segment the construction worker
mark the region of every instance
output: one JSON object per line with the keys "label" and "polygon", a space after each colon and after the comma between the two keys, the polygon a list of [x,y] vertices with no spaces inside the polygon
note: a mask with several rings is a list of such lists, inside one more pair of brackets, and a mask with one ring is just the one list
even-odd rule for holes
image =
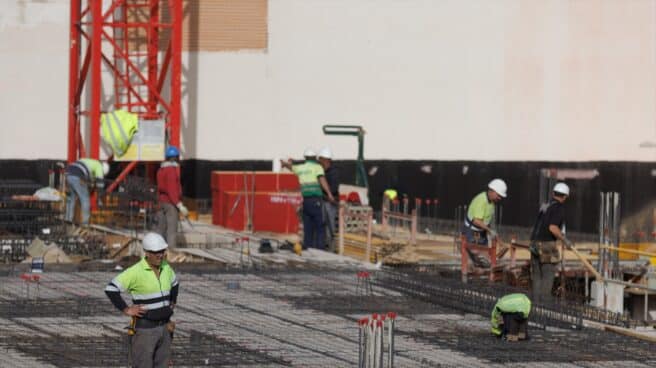
{"label": "construction worker", "polygon": [[336,227],[336,222],[338,213],[339,199],[339,185],[338,172],[332,162],[332,152],[329,147],[324,147],[319,151],[318,160],[324,171],[324,176],[330,189],[330,193],[334,199],[334,201],[330,201],[326,192],[324,192],[323,199],[323,205],[325,229],[325,241],[327,248],[334,252],[335,248],[333,241]]}
{"label": "construction worker", "polygon": [[491,228],[491,225],[495,210],[495,205],[503,199],[507,197],[507,184],[501,179],[496,178],[489,182],[487,190],[480,193],[474,197],[469,205],[464,222],[463,233],[466,237],[469,243],[487,244],[488,239],[494,239],[497,235],[496,231]]}
{"label": "construction worker", "polygon": [[531,257],[531,278],[533,297],[535,301],[551,301],[553,282],[557,265],[560,259],[557,244],[558,239],[569,249],[573,244],[566,236],[564,232],[565,228],[565,211],[564,204],[568,197],[570,192],[569,187],[564,182],[559,182],[553,187],[552,198],[549,203],[542,205],[540,209],[532,231],[530,247]]}
{"label": "construction worker", "polygon": [[[142,243],[145,256],[138,262],[121,273],[110,282],[105,289],[106,294],[114,306],[132,319],[131,327],[136,331],[130,331],[130,352],[133,367],[169,367],[170,349],[174,325],[170,321],[177,299],[179,285],[175,273],[165,259],[168,245],[162,236],[156,233],[150,232],[144,236]],[[132,297],[133,304],[129,307],[121,296],[120,292],[129,292]]]}
{"label": "construction worker", "polygon": [[104,178],[109,171],[110,167],[108,163],[86,157],[72,163],[66,167],[66,205],[65,220],[69,222],[73,221],[75,210],[76,200],[79,198],[81,209],[81,223],[84,227],[89,224],[90,212],[90,192],[95,188],[104,188]]}
{"label": "construction worker", "polygon": [[325,177],[325,173],[322,167],[316,160],[316,153],[313,149],[309,148],[304,151],[305,161],[301,164],[294,164],[291,158],[286,161],[281,160],[281,166],[289,169],[297,175],[301,188],[301,192],[303,199],[302,207],[304,236],[303,245],[303,250],[312,247],[323,249],[325,244],[324,234],[324,226],[322,204],[324,192],[331,203],[335,203],[335,199],[327,182]]}
{"label": "construction worker", "polygon": [[180,178],[180,167],[178,162],[180,154],[178,148],[174,146],[168,146],[165,152],[165,156],[166,160],[162,162],[157,173],[157,179],[158,197],[160,208],[158,215],[158,219],[157,232],[165,238],[170,248],[175,250],[176,246],[178,223],[180,214],[184,217],[188,217],[188,210],[182,202],[182,190]]}
{"label": "construction worker", "polygon": [[492,310],[491,319],[491,332],[495,335],[508,341],[516,341],[528,339],[528,334],[527,330],[528,324],[528,319],[531,308],[531,301],[526,295],[519,293],[506,295],[499,299]]}
{"label": "construction worker", "polygon": [[390,211],[393,209],[392,206],[393,202],[398,198],[398,192],[397,190],[393,188],[388,188],[390,189],[386,189],[383,193],[383,206],[386,210]]}

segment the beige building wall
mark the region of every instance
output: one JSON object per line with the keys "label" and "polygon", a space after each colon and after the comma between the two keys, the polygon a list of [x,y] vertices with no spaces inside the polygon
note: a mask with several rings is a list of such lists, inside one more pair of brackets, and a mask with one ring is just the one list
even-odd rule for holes
{"label": "beige building wall", "polygon": [[[266,9],[268,28],[265,48],[205,52],[201,41],[195,47],[201,51],[185,52],[185,82],[183,148],[186,157],[215,160],[262,159],[300,154],[306,146],[331,145],[338,158],[354,158],[356,150],[355,138],[322,136],[321,126],[326,123],[362,124],[367,130],[365,157],[373,159],[514,160],[581,161],[592,160],[655,161],[656,149],[639,148],[641,141],[656,141],[656,0],[556,0],[456,1],[410,0],[269,0]],[[3,113],[0,158],[65,158],[66,147],[68,1],[1,0],[0,5],[0,109]],[[199,16],[199,22],[212,22]]]}

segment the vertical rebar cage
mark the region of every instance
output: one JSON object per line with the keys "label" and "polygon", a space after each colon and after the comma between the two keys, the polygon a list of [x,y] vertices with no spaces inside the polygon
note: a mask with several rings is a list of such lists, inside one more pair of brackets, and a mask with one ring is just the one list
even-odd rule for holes
{"label": "vertical rebar cage", "polygon": [[100,158],[100,122],[102,109],[121,109],[138,114],[143,121],[161,119],[165,120],[169,144],[179,146],[181,109],[182,0],[71,0],[70,31],[68,144],[67,158],[70,162],[82,157]]}

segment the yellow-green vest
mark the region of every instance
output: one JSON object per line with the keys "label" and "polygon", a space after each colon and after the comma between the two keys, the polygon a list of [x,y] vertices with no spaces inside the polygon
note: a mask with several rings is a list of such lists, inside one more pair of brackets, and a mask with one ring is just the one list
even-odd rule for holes
{"label": "yellow-green vest", "polygon": [[493,309],[491,317],[491,332],[496,335],[501,335],[500,325],[503,319],[502,314],[505,313],[521,313],[526,318],[528,318],[531,308],[531,301],[526,295],[519,293],[507,295],[498,300],[498,301]]}
{"label": "yellow-green vest", "polygon": [[109,145],[112,149],[115,157],[120,157],[124,155],[138,129],[138,118],[137,114],[122,110],[117,110],[101,114],[101,136],[104,142]]}

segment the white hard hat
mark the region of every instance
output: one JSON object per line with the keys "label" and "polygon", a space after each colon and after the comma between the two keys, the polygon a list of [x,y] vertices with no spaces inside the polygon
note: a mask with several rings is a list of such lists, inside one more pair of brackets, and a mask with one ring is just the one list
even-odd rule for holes
{"label": "white hard hat", "polygon": [[145,251],[154,252],[158,252],[168,248],[168,244],[165,240],[160,234],[152,232],[148,232],[144,237],[142,241],[143,249]]}
{"label": "white hard hat", "polygon": [[324,158],[329,159],[333,159],[332,152],[329,147],[323,147],[319,152],[318,156]]}
{"label": "white hard hat", "polygon": [[314,149],[310,148],[306,148],[303,155],[305,156],[303,157],[316,157],[317,155]]}
{"label": "white hard hat", "polygon": [[507,196],[507,186],[505,182],[501,179],[498,178],[494,179],[488,184],[488,188],[492,190],[501,196],[501,197],[506,198]]}
{"label": "white hard hat", "polygon": [[564,195],[569,196],[570,190],[568,185],[562,182],[560,182],[556,184],[553,189],[553,192],[559,193]]}
{"label": "white hard hat", "polygon": [[106,175],[108,174],[110,169],[110,165],[106,162],[102,162],[102,166],[103,174]]}

